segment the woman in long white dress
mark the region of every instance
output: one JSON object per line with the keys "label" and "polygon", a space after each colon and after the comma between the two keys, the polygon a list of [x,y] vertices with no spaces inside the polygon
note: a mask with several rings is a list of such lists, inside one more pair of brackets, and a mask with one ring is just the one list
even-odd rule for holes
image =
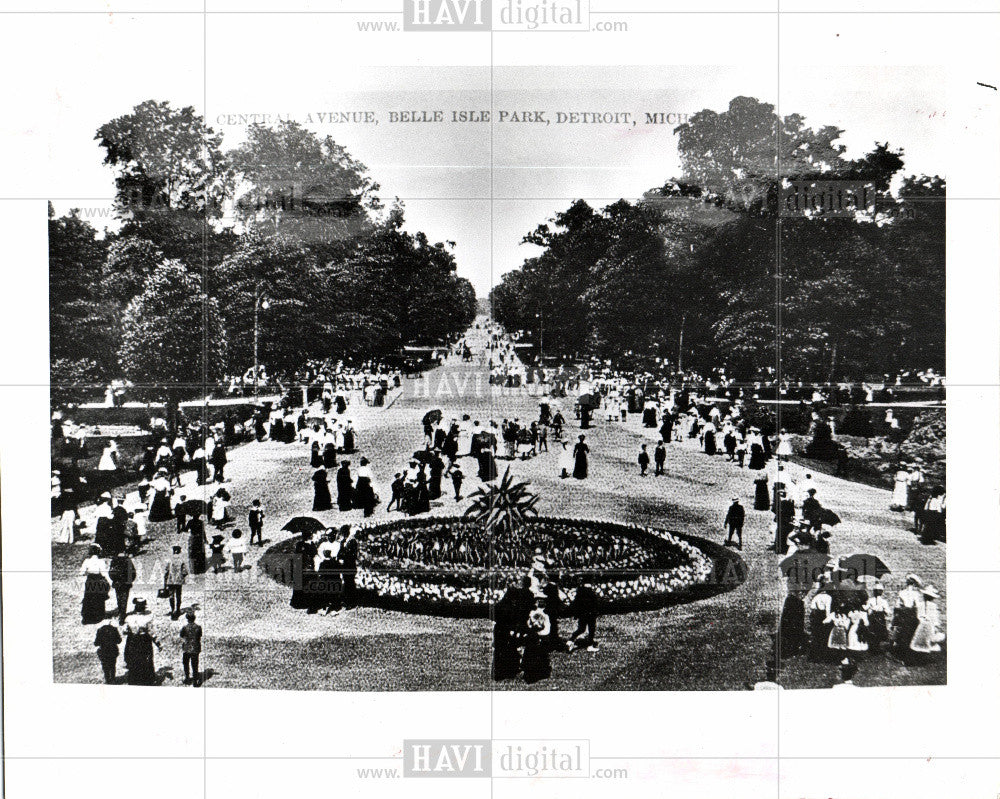
{"label": "woman in long white dress", "polygon": [[902,467],[894,474],[894,487],[890,505],[890,509],[898,511],[906,510],[908,506],[908,497],[909,473]]}
{"label": "woman in long white dress", "polygon": [[928,585],[921,590],[921,599],[916,602],[916,608],[918,625],[910,644],[910,649],[914,652],[924,656],[941,651],[941,643],[945,638],[944,634],[939,631],[940,614],[936,601],[939,595],[934,585]]}
{"label": "woman in long white dress", "polygon": [[58,543],[73,544],[75,539],[76,525],[78,516],[77,511],[73,508],[66,508],[63,512],[60,518],[59,529],[56,540]]}
{"label": "woman in long white dress", "polygon": [[775,455],[781,458],[789,458],[793,453],[790,438],[790,436],[784,428],[782,428],[779,435],[777,447],[775,451]]}
{"label": "woman in long white dress", "polygon": [[848,614],[848,618],[850,622],[847,638],[847,649],[855,653],[863,653],[869,651],[869,646],[867,642],[867,629],[869,626],[869,620],[868,613],[862,609],[853,609]]}
{"label": "woman in long white dress", "polygon": [[572,474],[575,462],[574,459],[573,451],[568,448],[568,442],[562,441],[562,449],[559,455],[559,462],[560,476],[565,479]]}

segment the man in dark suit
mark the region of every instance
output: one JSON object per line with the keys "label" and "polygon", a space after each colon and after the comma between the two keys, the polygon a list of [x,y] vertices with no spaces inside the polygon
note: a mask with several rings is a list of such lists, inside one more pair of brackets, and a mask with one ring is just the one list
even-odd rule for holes
{"label": "man in dark suit", "polygon": [[352,528],[348,527],[339,554],[339,558],[341,565],[343,585],[343,604],[346,609],[350,609],[356,606],[356,585],[357,563],[359,551],[359,545]]}
{"label": "man in dark suit", "polygon": [[591,651],[597,651],[598,645],[595,639],[599,600],[596,594],[589,584],[584,582],[577,590],[570,607],[570,615],[574,615],[578,620],[577,628],[571,636],[567,646],[570,652],[578,648],[586,648]]}
{"label": "man in dark suit", "polygon": [[732,542],[735,535],[738,540],[737,548],[742,550],[742,533],[745,516],[745,510],[739,502],[738,496],[734,498],[725,518],[724,525],[728,530],[727,538],[724,545],[729,546]]}
{"label": "man in dark suit", "polygon": [[665,468],[666,450],[663,441],[659,442],[654,450],[654,461],[655,465],[654,474],[658,476],[665,474]]}

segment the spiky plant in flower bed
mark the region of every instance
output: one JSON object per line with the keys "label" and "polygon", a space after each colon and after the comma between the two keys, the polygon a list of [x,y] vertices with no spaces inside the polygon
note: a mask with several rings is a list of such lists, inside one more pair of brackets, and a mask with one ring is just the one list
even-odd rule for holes
{"label": "spiky plant in flower bed", "polygon": [[528,517],[534,517],[538,515],[536,507],[540,497],[528,490],[528,483],[524,481],[515,483],[508,467],[498,485],[491,485],[486,488],[480,488],[469,496],[473,501],[464,514],[464,518],[470,518],[480,524],[494,537],[509,535],[518,529]]}

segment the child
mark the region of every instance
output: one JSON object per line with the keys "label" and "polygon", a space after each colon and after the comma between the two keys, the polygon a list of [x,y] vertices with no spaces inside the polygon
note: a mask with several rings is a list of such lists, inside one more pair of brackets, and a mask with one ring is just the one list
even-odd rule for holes
{"label": "child", "polygon": [[209,563],[212,567],[214,573],[218,574],[223,566],[224,560],[224,556],[225,544],[223,535],[219,534],[213,536],[209,546],[211,553]]}
{"label": "child", "polygon": [[177,523],[177,528],[176,532],[179,534],[182,533],[186,525],[187,519],[187,511],[185,507],[186,499],[186,495],[181,494],[175,507],[175,512]]}
{"label": "child", "polygon": [[247,551],[247,542],[243,539],[241,530],[235,529],[232,534],[232,537],[229,546],[229,550],[233,560],[234,572],[239,574],[242,570],[244,557]]}
{"label": "child", "polygon": [[249,544],[253,544],[256,535],[258,545],[263,545],[262,533],[264,516],[265,515],[259,499],[254,499],[248,515],[248,522],[250,529]]}
{"label": "child", "polygon": [[464,477],[464,476],[459,466],[455,465],[452,470],[451,477],[454,489],[456,502],[462,500],[461,491],[461,487]]}
{"label": "child", "polygon": [[229,500],[225,493],[221,491],[214,496],[212,503],[211,516],[213,524],[217,527],[221,528],[226,522],[228,518],[228,510]]}

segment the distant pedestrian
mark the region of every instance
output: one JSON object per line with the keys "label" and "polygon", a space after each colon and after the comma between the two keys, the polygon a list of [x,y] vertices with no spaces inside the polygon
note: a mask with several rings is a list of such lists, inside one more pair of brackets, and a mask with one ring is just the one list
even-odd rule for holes
{"label": "distant pedestrian", "polygon": [[598,647],[596,640],[596,624],[598,612],[598,597],[588,583],[583,583],[577,590],[569,610],[569,615],[574,615],[578,620],[577,628],[571,636],[567,646],[570,651],[581,648],[586,648],[592,651],[597,651]]}
{"label": "distant pedestrian", "polygon": [[171,558],[166,567],[164,575],[164,589],[169,600],[171,617],[175,620],[179,618],[182,602],[182,589],[189,572],[187,564],[182,554],[182,547],[173,545]]}
{"label": "distant pedestrian", "polygon": [[[401,473],[396,473],[391,484],[391,499],[387,507],[387,511],[392,510],[402,510],[402,505],[405,482]],[[457,470],[457,466],[454,468]]]}
{"label": "distant pedestrian", "polygon": [[650,461],[650,457],[647,451],[647,445],[642,443],[638,458],[638,462],[640,469],[640,475],[645,476],[647,472]]}
{"label": "distant pedestrian", "polygon": [[659,442],[654,450],[654,464],[655,462],[654,476],[665,475],[665,469],[666,449],[663,441]]}
{"label": "distant pedestrian", "polygon": [[105,683],[114,684],[117,680],[116,669],[119,652],[119,644],[123,641],[120,632],[114,625],[109,623],[99,628],[95,638],[94,645],[97,649],[97,656],[103,671]]}
{"label": "distant pedestrian", "polygon": [[234,529],[231,540],[229,543],[229,551],[232,557],[234,570],[235,573],[240,573],[243,568],[243,563],[247,550],[247,541],[243,537],[241,529]]}
{"label": "distant pedestrian", "polygon": [[201,626],[196,623],[196,613],[190,610],[186,614],[187,622],[179,632],[182,643],[182,664],[185,677],[184,685],[192,684],[196,687],[201,686],[201,677],[199,669],[199,663],[203,631]]}
{"label": "distant pedestrian", "polygon": [[726,541],[724,545],[729,546],[732,542],[734,536],[738,539],[737,548],[742,550],[742,534],[745,517],[745,510],[739,501],[739,497],[733,497],[732,503],[728,510],[724,522],[724,526],[728,529]]}
{"label": "distant pedestrian", "polygon": [[457,465],[452,468],[451,475],[456,501],[460,501],[462,499],[461,492],[461,488],[464,476],[460,468]]}
{"label": "distant pedestrian", "polygon": [[248,543],[252,545],[256,536],[258,545],[263,545],[262,531],[265,514],[259,499],[254,499],[251,506],[248,516],[248,525],[250,529],[249,539]]}
{"label": "distant pedestrian", "polygon": [[129,596],[136,578],[136,569],[132,560],[125,554],[119,553],[111,559],[108,569],[108,573],[112,587],[116,593],[119,623],[124,624],[127,617]]}

